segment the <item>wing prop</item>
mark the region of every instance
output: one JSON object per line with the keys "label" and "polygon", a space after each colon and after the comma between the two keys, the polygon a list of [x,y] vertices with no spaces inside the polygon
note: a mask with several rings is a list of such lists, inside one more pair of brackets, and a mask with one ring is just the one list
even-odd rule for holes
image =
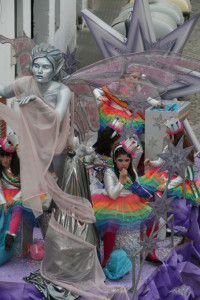
{"label": "wing prop", "polygon": [[139,53],[117,56],[102,60],[81,69],[64,79],[64,83],[70,87],[75,93],[76,98],[75,105],[75,113],[80,118],[81,110],[85,116],[84,121],[85,128],[95,131],[97,127],[98,112],[97,107],[94,103],[92,90],[97,87],[99,88],[106,86],[108,89],[108,93],[115,96],[128,104],[127,109],[133,109],[134,113],[133,118],[138,111],[143,113],[149,105],[146,100],[150,97],[153,98],[160,98],[161,95],[167,92],[170,86],[178,82],[180,76],[188,74],[200,68],[200,60],[179,54],[162,51],[148,51]]}

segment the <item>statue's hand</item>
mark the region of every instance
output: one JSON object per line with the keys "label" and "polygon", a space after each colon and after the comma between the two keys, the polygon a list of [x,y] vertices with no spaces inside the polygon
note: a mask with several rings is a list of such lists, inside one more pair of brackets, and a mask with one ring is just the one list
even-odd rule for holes
{"label": "statue's hand", "polygon": [[36,96],[34,95],[29,96],[25,97],[22,99],[17,100],[17,101],[19,104],[20,105],[24,105],[28,103],[30,102],[28,101],[32,101],[36,99]]}
{"label": "statue's hand", "polygon": [[94,152],[94,149],[92,147],[88,147],[83,144],[81,144],[76,151],[77,156],[80,157],[86,156],[89,155]]}

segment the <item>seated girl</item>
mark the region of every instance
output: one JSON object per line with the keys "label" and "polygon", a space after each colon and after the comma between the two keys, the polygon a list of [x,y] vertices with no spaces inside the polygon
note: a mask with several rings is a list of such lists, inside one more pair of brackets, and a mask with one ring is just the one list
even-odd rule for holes
{"label": "seated girl", "polygon": [[[93,191],[92,197],[92,201],[96,219],[96,226],[104,242],[104,259],[102,263],[103,268],[105,266],[113,249],[115,242],[115,238],[117,230],[122,230],[126,228],[131,228],[138,231],[144,223],[148,220],[151,209],[146,203],[148,199],[140,197],[135,193],[131,191],[132,184],[138,180],[137,174],[135,170],[132,166],[132,158],[130,154],[126,152],[122,145],[118,145],[113,152],[113,162],[114,164],[112,168],[107,168],[104,174],[104,179],[105,189],[101,193]],[[146,197],[151,195],[147,193]]]}
{"label": "seated girl", "polygon": [[[103,174],[106,166],[107,167],[111,167],[113,166],[113,162],[112,157],[113,150],[119,143],[120,139],[120,135],[118,131],[112,128],[107,126],[101,133],[100,131],[97,141],[93,146],[94,152],[89,155],[85,156],[84,161],[84,162],[89,169],[90,181],[91,184],[90,187],[91,190],[96,189],[97,185],[100,189],[103,188]],[[133,164],[133,168],[137,167],[137,165],[141,156],[143,151],[141,147],[142,146],[138,146],[135,150],[132,156]]]}
{"label": "seated girl", "polygon": [[[162,166],[163,162],[161,158],[153,161],[147,158],[146,158],[143,165],[150,167],[150,169],[146,171],[144,176],[140,177],[140,183],[147,189],[152,192],[158,191],[163,192],[166,188],[166,183],[168,179],[168,172],[165,171],[157,173],[157,170]],[[183,125],[178,118],[173,117],[165,122],[167,137],[172,143],[173,143],[175,147],[184,135],[184,142],[183,147],[186,148],[190,147],[192,145],[183,127]],[[185,193],[185,197],[190,203],[194,205],[198,205],[197,201],[199,193],[199,184],[194,177],[194,173],[193,168],[190,166],[185,169],[185,189],[186,187]],[[183,178],[174,174],[168,186],[168,194],[171,198],[171,196],[176,196],[176,198],[181,199],[183,198]],[[194,164],[194,149],[189,154],[187,158]],[[168,146],[166,146],[162,152],[168,152]]]}
{"label": "seated girl", "polygon": [[[112,94],[112,85],[114,90],[115,90],[114,86],[114,82],[109,85],[109,87],[105,86],[100,89],[96,88],[93,92],[96,99],[98,101],[100,117],[100,132],[109,124],[107,123],[113,122],[114,118],[117,117],[126,124],[126,127],[129,127],[132,122],[132,126],[134,131],[136,131],[137,135],[144,133],[144,127],[145,117],[141,112],[137,112],[134,118],[133,123],[132,120],[133,112],[128,109],[129,104],[125,101],[119,99],[119,98]],[[123,86],[119,92],[121,95],[126,94],[126,90],[125,86],[128,85],[128,88],[134,89],[139,87],[139,81],[142,75],[145,76],[139,72],[135,72],[124,76]],[[164,104],[160,101],[149,97],[147,100],[150,106],[156,106],[164,109]]]}
{"label": "seated girl", "polygon": [[22,209],[20,198],[21,198],[20,181],[20,168],[19,159],[16,150],[17,150],[16,137],[14,134],[12,134],[0,139],[0,209],[1,207],[0,214],[1,225],[0,228],[0,266],[7,261],[12,257],[14,250],[13,244],[21,221]]}
{"label": "seated girl", "polygon": [[[160,157],[158,160],[153,161],[147,158],[144,163],[145,165],[150,167],[150,169],[146,171],[144,176],[140,177],[140,184],[145,188],[151,192],[163,192],[167,188],[167,194],[169,197],[176,196],[171,205],[173,209],[174,219],[174,223],[178,231],[183,227],[185,227],[184,231],[188,229],[187,233],[181,232],[186,236],[192,240],[194,240],[193,244],[200,253],[200,233],[198,223],[198,208],[200,201],[200,185],[198,181],[194,178],[194,172],[192,167],[188,166],[185,170],[185,196],[183,190],[183,177],[174,174],[167,187],[166,182],[168,181],[168,172],[166,171],[157,173],[157,171],[163,163],[163,161]],[[165,122],[167,128],[166,132],[168,135],[168,139],[176,146],[180,140],[183,135],[184,137],[184,142],[183,147],[187,148],[191,146],[191,143],[183,127],[183,125],[178,118],[173,117]],[[187,157],[194,164],[194,151],[192,150]],[[168,152],[168,146],[166,146],[163,152]],[[192,209],[188,206],[188,204],[192,204]]]}

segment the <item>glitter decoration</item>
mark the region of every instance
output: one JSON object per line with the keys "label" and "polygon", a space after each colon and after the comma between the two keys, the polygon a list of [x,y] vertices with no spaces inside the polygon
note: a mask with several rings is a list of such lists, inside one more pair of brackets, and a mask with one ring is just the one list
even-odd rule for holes
{"label": "glitter decoration", "polygon": [[164,162],[160,169],[156,172],[168,171],[168,184],[173,176],[176,172],[184,181],[185,179],[185,168],[194,164],[189,160],[187,158],[188,155],[194,147],[194,146],[189,147],[184,149],[183,146],[184,140],[184,136],[182,136],[182,137],[178,143],[175,147],[172,142],[168,140],[168,152],[164,153],[158,155]]}
{"label": "glitter decoration", "polygon": [[[125,251],[130,260],[132,260],[133,253],[137,251],[140,246],[140,231],[134,231],[130,229],[132,228],[125,228],[121,231],[118,231],[116,234],[115,244],[114,246],[114,250],[116,249],[120,249]],[[136,263],[136,268],[139,268],[140,266],[140,255],[138,254],[135,261]]]}
{"label": "glitter decoration", "polygon": [[167,197],[167,192],[165,191],[161,198],[156,192],[154,195],[155,201],[153,202],[148,203],[148,204],[152,209],[150,216],[155,217],[156,220],[154,221],[156,222],[162,217],[166,222],[167,220],[167,214],[173,211],[173,210],[170,205],[172,204],[170,203],[174,200],[175,196],[168,198]]}
{"label": "glitter decoration", "polygon": [[148,237],[147,235],[144,235],[144,237],[143,241],[140,241],[140,246],[143,247],[142,251],[144,251],[146,256],[149,253],[151,253],[153,257],[154,254],[153,254],[153,250],[158,248],[157,244],[156,244],[158,240],[158,238],[153,238],[153,236]]}

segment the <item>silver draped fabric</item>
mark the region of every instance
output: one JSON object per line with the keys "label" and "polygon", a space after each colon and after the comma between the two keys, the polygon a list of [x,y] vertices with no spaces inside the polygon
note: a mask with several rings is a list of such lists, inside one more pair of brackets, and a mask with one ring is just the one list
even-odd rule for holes
{"label": "silver draped fabric", "polygon": [[[62,190],[72,195],[81,196],[87,198],[91,203],[91,196],[89,186],[89,180],[84,163],[77,157],[75,151],[69,150],[64,163],[63,174],[58,180],[58,184]],[[60,210],[56,207],[55,214],[55,218],[59,224],[61,224],[67,230],[83,240],[88,242],[99,248],[100,246],[99,237],[96,229],[93,224],[89,224],[83,223],[73,218],[66,215]]]}
{"label": "silver draped fabric", "polygon": [[[100,244],[99,237],[96,229],[93,224],[89,224],[83,223],[73,218],[68,216],[57,207],[55,207],[47,232],[45,239],[45,254],[41,269],[43,275],[42,277],[39,271],[31,273],[29,277],[23,278],[27,281],[33,283],[40,292],[42,292],[47,299],[64,300],[74,300],[79,298],[79,295],[62,287],[55,284],[49,280],[48,280],[43,277],[51,278],[57,281],[76,283],[75,281],[78,277],[78,282],[84,281],[87,286],[87,276],[91,275],[93,268],[94,256],[92,250],[89,254],[87,247],[84,252],[84,245],[77,244],[69,238],[69,235],[65,237],[65,232],[74,235],[78,238],[91,244],[98,248]],[[88,177],[85,167],[82,161],[78,158],[73,150],[69,150],[66,154],[62,155],[57,161],[57,165],[55,168],[59,166],[59,170],[55,170],[58,176],[58,184],[62,190],[70,194],[84,197],[91,201]],[[60,170],[61,166],[63,167],[61,172]],[[80,272],[80,267],[82,271]]]}

